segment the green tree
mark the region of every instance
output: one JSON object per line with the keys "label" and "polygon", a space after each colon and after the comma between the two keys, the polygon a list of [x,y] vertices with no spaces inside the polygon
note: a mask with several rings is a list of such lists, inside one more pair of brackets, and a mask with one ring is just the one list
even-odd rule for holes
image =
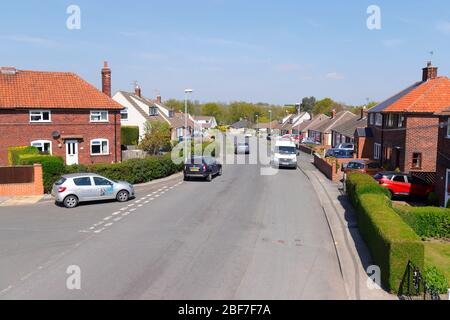
{"label": "green tree", "polygon": [[145,125],[145,134],[139,146],[143,150],[148,152],[152,155],[157,155],[161,150],[170,148],[171,138],[171,129],[169,124],[165,122],[157,121],[148,121]]}
{"label": "green tree", "polygon": [[332,112],[332,110],[336,110],[336,112],[339,112],[344,110],[345,109],[345,105],[336,102],[330,98],[327,98],[317,101],[313,109],[313,114],[316,115],[321,114],[325,114],[330,115]]}
{"label": "green tree", "polygon": [[307,112],[312,113],[312,112],[317,101],[315,97],[313,96],[309,97],[306,97],[302,99],[301,107],[301,111],[303,112]]}

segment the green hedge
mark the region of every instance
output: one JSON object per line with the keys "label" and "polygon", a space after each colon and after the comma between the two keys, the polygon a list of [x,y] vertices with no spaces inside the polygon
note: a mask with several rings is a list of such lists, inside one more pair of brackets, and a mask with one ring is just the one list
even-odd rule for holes
{"label": "green hedge", "polygon": [[18,165],[19,163],[19,157],[25,155],[37,155],[39,154],[39,150],[35,147],[29,146],[24,146],[20,147],[9,147],[8,150],[8,159],[9,165]]}
{"label": "green hedge", "polygon": [[19,156],[17,165],[32,165],[37,163],[42,164],[43,170],[43,178],[44,188],[45,192],[50,192],[54,183],[60,178],[61,174],[65,172],[64,160],[60,157],[45,155],[33,155],[27,154]]}
{"label": "green hedge", "polygon": [[424,246],[420,238],[415,233],[396,213],[392,208],[391,202],[386,191],[375,182],[371,177],[361,174],[350,174],[347,179],[347,189],[350,198],[356,209],[359,229],[370,251],[375,264],[379,266],[381,270],[381,278],[384,285],[389,291],[396,293],[399,291],[409,260],[423,270],[424,264]]}
{"label": "green hedge", "polygon": [[126,181],[133,184],[145,183],[157,179],[164,178],[180,171],[183,169],[183,165],[178,165],[174,164],[169,156],[155,156],[142,159],[135,159],[115,164],[96,164],[87,166],[79,165],[66,167],[65,173],[89,172],[98,174],[114,180],[119,180]]}
{"label": "green hedge", "polygon": [[139,141],[139,127],[135,126],[121,126],[121,144],[124,145],[137,145]]}
{"label": "green hedge", "polygon": [[412,227],[419,236],[427,238],[450,238],[450,209],[446,209],[434,207],[420,207],[400,206],[396,206],[395,211],[402,217],[404,221]]}

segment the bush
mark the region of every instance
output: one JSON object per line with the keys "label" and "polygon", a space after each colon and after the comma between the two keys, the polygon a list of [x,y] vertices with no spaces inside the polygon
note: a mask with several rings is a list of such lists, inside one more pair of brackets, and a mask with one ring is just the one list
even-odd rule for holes
{"label": "bush", "polygon": [[426,268],[423,273],[423,275],[430,290],[440,292],[438,293],[443,294],[447,293],[448,289],[448,283],[446,278],[445,275],[441,272],[435,267],[429,267],[431,268]]}
{"label": "bush", "polygon": [[439,204],[439,199],[437,195],[435,194],[437,193],[432,192],[428,195],[427,200],[428,204],[431,206],[438,206]]}
{"label": "bush", "polygon": [[50,192],[54,183],[56,182],[65,171],[64,160],[60,157],[44,155],[21,155],[18,160],[18,165],[26,165],[41,164],[43,168],[43,174],[44,192]]}
{"label": "bush", "polygon": [[25,146],[21,147],[12,147],[8,148],[8,159],[9,165],[18,165],[19,163],[19,158],[20,156],[29,154],[30,155],[37,155],[39,154],[39,150],[35,147],[28,146]]}
{"label": "bush", "polygon": [[124,145],[137,145],[139,141],[139,127],[135,126],[122,126],[121,129],[121,144]]}
{"label": "bush", "polygon": [[374,179],[367,175],[356,173],[348,174],[347,185],[347,191],[351,200],[357,211],[357,218],[360,232],[366,243],[376,264],[381,268],[381,278],[383,283],[387,289],[393,292],[398,292],[403,278],[406,267],[410,261],[422,269],[424,265],[424,246],[420,239],[414,232],[396,213],[392,208],[392,204],[390,200],[390,192],[379,185]]}
{"label": "bush", "polygon": [[445,209],[434,207],[418,207],[400,206],[396,206],[395,210],[403,219],[406,223],[412,227],[419,236],[427,238],[450,238],[450,209]]}

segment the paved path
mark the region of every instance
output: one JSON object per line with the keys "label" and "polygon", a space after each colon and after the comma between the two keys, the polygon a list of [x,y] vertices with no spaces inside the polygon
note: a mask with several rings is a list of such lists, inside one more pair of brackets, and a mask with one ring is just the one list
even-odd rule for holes
{"label": "paved path", "polygon": [[[298,170],[281,171],[276,176],[261,176],[258,166],[225,166],[224,175],[211,182],[183,182],[179,177],[138,189],[137,199],[124,205],[113,202],[84,205],[73,210],[67,210],[46,202],[30,207],[0,208],[0,299],[270,299],[348,299],[330,231],[320,202],[308,179]],[[74,264],[81,268],[81,290],[70,291],[66,288],[67,268]]]}

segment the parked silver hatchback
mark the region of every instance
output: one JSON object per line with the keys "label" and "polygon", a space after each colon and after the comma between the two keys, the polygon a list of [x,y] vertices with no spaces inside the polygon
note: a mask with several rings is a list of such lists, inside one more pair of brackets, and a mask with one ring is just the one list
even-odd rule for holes
{"label": "parked silver hatchback", "polygon": [[134,197],[135,193],[133,186],[129,182],[115,181],[106,178],[99,175],[87,173],[85,174],[82,173],[78,174],[63,175],[60,180],[55,183],[52,190],[52,194],[55,198],[56,202],[62,204],[67,208],[73,208],[79,205],[80,202],[84,202],[115,199],[120,202],[125,202]]}

